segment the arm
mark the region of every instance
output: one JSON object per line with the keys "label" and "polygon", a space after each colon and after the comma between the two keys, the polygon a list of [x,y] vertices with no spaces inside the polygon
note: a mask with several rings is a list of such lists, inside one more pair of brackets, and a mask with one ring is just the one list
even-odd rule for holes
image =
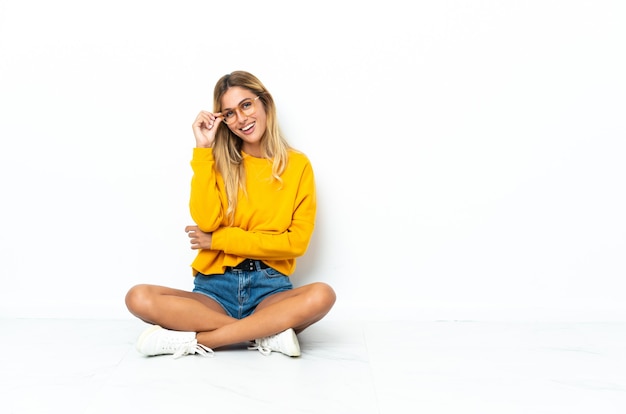
{"label": "arm", "polygon": [[281,199],[282,203],[273,203],[274,199],[269,194],[268,202],[277,217],[289,216],[289,223],[284,230],[276,231],[252,230],[248,231],[237,227],[224,227],[213,231],[211,249],[223,251],[228,254],[262,260],[278,260],[291,259],[303,255],[307,250],[314,227],[316,211],[316,198],[313,172],[310,164],[306,162],[302,168],[283,178],[287,180],[297,180],[295,191],[291,192],[291,199]]}
{"label": "arm", "polygon": [[211,232],[218,228],[223,218],[223,197],[218,186],[218,181],[214,166],[215,162],[211,148],[194,148],[191,164],[193,171],[193,175],[191,183],[191,192],[189,206],[192,219],[203,232]]}
{"label": "arm", "polygon": [[222,197],[218,187],[214,165],[215,161],[213,157],[212,148],[217,130],[222,120],[221,114],[201,111],[197,116],[192,125],[193,134],[196,142],[191,163],[193,174],[191,185],[190,210],[192,218],[201,230],[210,232],[218,228],[223,216],[222,207]]}

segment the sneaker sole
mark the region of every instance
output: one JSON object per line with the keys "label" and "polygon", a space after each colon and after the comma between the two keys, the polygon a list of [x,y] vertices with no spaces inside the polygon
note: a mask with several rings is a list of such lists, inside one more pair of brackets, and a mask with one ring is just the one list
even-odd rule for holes
{"label": "sneaker sole", "polygon": [[288,350],[287,348],[284,353],[289,356],[292,357],[297,357],[301,355],[301,353],[299,343],[297,336],[292,328],[291,327],[288,331],[290,335],[291,339],[291,342]]}
{"label": "sneaker sole", "polygon": [[137,340],[135,348],[136,348],[137,352],[146,355],[141,349],[141,345],[142,345],[146,337],[147,337],[157,330],[164,329],[160,326],[158,325],[154,325],[145,329],[142,333]]}

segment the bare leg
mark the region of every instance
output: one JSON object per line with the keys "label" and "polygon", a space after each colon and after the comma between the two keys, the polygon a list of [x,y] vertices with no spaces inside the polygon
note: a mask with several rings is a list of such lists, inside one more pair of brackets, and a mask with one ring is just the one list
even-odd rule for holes
{"label": "bare leg", "polygon": [[227,345],[261,338],[281,332],[292,327],[296,332],[300,332],[307,327],[323,318],[330,310],[334,304],[336,297],[331,287],[323,283],[314,283],[287,291],[278,293],[267,298],[260,303],[252,315],[209,331],[198,331],[197,338],[198,342],[211,348],[216,348]]}
{"label": "bare leg", "polygon": [[230,317],[217,302],[201,294],[153,285],[138,285],[130,289],[126,297],[126,303],[130,312],[146,322],[159,325],[167,329],[181,331],[196,332],[198,342],[212,349],[265,337],[293,328],[297,333],[323,318],[330,310],[334,304],[336,297],[332,288],[324,283],[314,283],[287,291],[281,292],[264,299],[257,307],[253,314],[240,320]]}
{"label": "bare leg", "polygon": [[137,285],[130,289],[126,296],[126,305],[131,313],[147,323],[159,325],[167,329],[173,330],[195,332],[210,331],[238,320],[228,316],[222,307],[212,299],[202,294],[154,285]]}

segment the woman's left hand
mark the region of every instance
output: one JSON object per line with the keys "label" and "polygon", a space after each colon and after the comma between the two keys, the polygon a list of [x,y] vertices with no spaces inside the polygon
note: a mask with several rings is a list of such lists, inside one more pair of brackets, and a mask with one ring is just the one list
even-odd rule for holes
{"label": "woman's left hand", "polygon": [[195,250],[204,249],[210,249],[212,241],[212,233],[206,233],[202,231],[197,226],[186,226],[185,230],[190,238],[191,248]]}

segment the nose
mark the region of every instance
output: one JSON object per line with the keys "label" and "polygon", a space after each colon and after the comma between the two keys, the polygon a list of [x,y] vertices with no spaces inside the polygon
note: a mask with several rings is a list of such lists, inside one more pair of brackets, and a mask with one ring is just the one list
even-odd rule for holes
{"label": "nose", "polygon": [[237,123],[239,123],[242,121],[244,121],[244,123],[247,119],[249,117],[240,110],[238,109],[235,111],[237,119]]}

